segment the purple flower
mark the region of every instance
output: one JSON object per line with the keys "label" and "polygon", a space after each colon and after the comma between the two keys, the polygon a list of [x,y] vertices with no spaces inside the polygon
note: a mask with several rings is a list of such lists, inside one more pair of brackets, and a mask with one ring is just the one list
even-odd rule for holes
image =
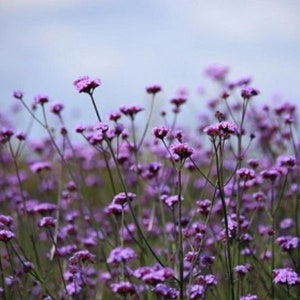
{"label": "purple flower", "polygon": [[247,294],[247,295],[241,297],[240,300],[258,300],[258,297],[255,295],[251,294]]}
{"label": "purple flower", "polygon": [[101,83],[100,79],[92,79],[88,76],[83,76],[81,77],[80,77],[74,81],[74,85],[78,92],[81,93],[83,92],[84,93],[92,94],[97,87],[101,85]]}
{"label": "purple flower", "polygon": [[48,102],[49,102],[49,98],[48,96],[39,94],[40,95],[36,95],[34,99],[34,105],[40,104],[43,105]]}
{"label": "purple flower", "polygon": [[274,276],[274,282],[277,284],[285,284],[289,286],[292,286],[300,284],[300,276],[294,271],[290,268],[279,268],[273,270]]}
{"label": "purple flower", "polygon": [[187,102],[187,99],[184,97],[177,97],[172,99],[169,101],[177,107],[177,108],[181,106],[182,105]]}
{"label": "purple flower", "polygon": [[171,147],[170,151],[181,159],[185,159],[189,157],[194,153],[194,149],[190,147],[187,143],[180,143]]}
{"label": "purple flower", "polygon": [[159,283],[155,286],[154,291],[158,296],[162,296],[166,298],[167,299],[177,299],[177,298],[179,295],[179,291],[177,289],[173,288],[161,283]]}
{"label": "purple flower", "polygon": [[95,263],[96,259],[95,255],[91,253],[87,250],[82,250],[74,253],[72,257],[70,257],[69,261],[70,265],[71,265],[75,266],[80,264],[80,262],[87,263],[85,262],[91,263]]}
{"label": "purple flower", "polygon": [[14,130],[9,128],[10,129],[6,128],[4,128],[0,130],[0,143],[3,144],[4,144],[10,140],[10,139],[14,134]]}
{"label": "purple flower", "polygon": [[239,265],[235,266],[235,268],[234,269],[237,274],[242,275],[246,275],[249,271],[251,269],[251,265],[247,265],[248,264],[244,265]]}
{"label": "purple flower", "polygon": [[174,271],[170,268],[164,267],[166,268],[160,267],[162,266],[154,265],[156,266],[151,266],[141,267],[135,270],[134,272],[134,276],[142,280],[146,283],[151,285],[155,285],[159,283],[165,282],[166,280],[171,279],[174,275]]}
{"label": "purple flower", "polygon": [[222,137],[226,139],[230,137],[230,135],[238,133],[237,132],[237,125],[231,122],[227,121],[222,121],[222,122],[212,125],[206,126],[203,130],[205,133],[212,137],[218,136]]}
{"label": "purple flower", "polygon": [[22,91],[17,90],[13,92],[13,96],[15,99],[22,100],[24,95]]}
{"label": "purple flower", "polygon": [[169,131],[169,128],[165,126],[158,126],[152,129],[154,130],[152,131],[154,136],[159,139],[164,139],[167,135]]}
{"label": "purple flower", "polygon": [[75,129],[76,132],[78,133],[82,133],[86,130],[86,126],[82,125],[77,125]]}
{"label": "purple flower", "polygon": [[299,244],[299,239],[298,237],[290,236],[281,236],[276,239],[276,243],[280,246],[283,251],[291,251],[293,249],[297,248]]}
{"label": "purple flower", "polygon": [[4,215],[0,215],[0,228],[7,227],[11,226],[13,221],[13,218],[10,216]]}
{"label": "purple flower", "polygon": [[116,122],[121,118],[121,113],[117,111],[118,112],[113,112],[109,114],[109,120]]}
{"label": "purple flower", "polygon": [[118,193],[113,199],[112,203],[115,204],[120,205],[124,205],[128,201],[132,201],[136,196],[136,194],[130,192],[126,193],[124,192],[120,192],[122,193]]}
{"label": "purple flower", "polygon": [[280,228],[283,229],[288,229],[292,228],[295,224],[294,220],[291,218],[287,218],[283,219],[280,223]]}
{"label": "purple flower", "polygon": [[205,70],[206,75],[210,77],[212,79],[219,81],[223,81],[227,75],[229,71],[229,68],[225,66],[214,65],[209,67]]}
{"label": "purple flower", "polygon": [[127,106],[125,106],[120,109],[121,112],[126,116],[128,116],[133,120],[138,112],[142,111],[144,108],[138,105],[134,105],[132,106],[125,107]]}
{"label": "purple flower", "polygon": [[252,87],[246,86],[242,88],[241,93],[242,98],[246,99],[244,100],[249,100],[251,97],[259,95],[259,93],[260,93],[258,89]]}
{"label": "purple flower", "polygon": [[255,174],[254,170],[246,168],[241,168],[237,170],[237,175],[238,173],[239,177],[245,181],[254,179],[255,178]]}
{"label": "purple flower", "polygon": [[50,170],[52,166],[51,162],[47,161],[42,161],[40,162],[36,162],[31,165],[30,168],[33,173],[38,173],[44,170]]}
{"label": "purple flower", "polygon": [[0,241],[4,242],[5,243],[6,243],[12,239],[15,238],[15,234],[12,231],[8,230],[0,230]]}
{"label": "purple flower", "polygon": [[126,281],[122,281],[118,283],[112,283],[110,286],[112,290],[114,293],[126,295],[127,294],[132,294],[136,293],[136,289],[134,285],[130,282]]}
{"label": "purple flower", "polygon": [[51,108],[51,112],[54,114],[59,115],[61,111],[62,111],[64,107],[63,104],[59,103],[55,103],[57,104],[53,104]]}
{"label": "purple flower", "polygon": [[111,251],[109,256],[107,259],[107,263],[110,264],[120,264],[121,262],[125,262],[137,258],[137,255],[134,250],[128,247],[117,247]]}
{"label": "purple flower", "polygon": [[264,179],[268,179],[272,181],[273,182],[275,181],[280,174],[280,172],[276,169],[270,169],[268,170],[264,170],[260,172],[262,173],[260,173]]}
{"label": "purple flower", "polygon": [[190,289],[189,295],[190,299],[199,299],[203,297],[205,293],[205,289],[203,285],[195,284],[196,285],[192,285]]}
{"label": "purple flower", "polygon": [[146,87],[146,91],[148,94],[152,94],[154,95],[162,90],[161,86],[159,85],[151,85],[153,86]]}
{"label": "purple flower", "polygon": [[[175,207],[173,206],[179,202],[179,200],[178,195],[173,195],[169,196],[165,195],[163,195],[162,194],[161,199],[168,207]],[[183,196],[182,195],[180,201],[183,201],[184,200]]]}
{"label": "purple flower", "polygon": [[289,156],[284,155],[277,157],[277,162],[278,166],[283,167],[289,167],[291,168],[295,166],[296,162],[296,160],[294,156]]}
{"label": "purple flower", "polygon": [[48,216],[46,217],[44,217],[40,220],[39,225],[40,227],[44,227],[48,228],[51,227],[55,227],[56,223],[56,219],[52,217]]}
{"label": "purple flower", "polygon": [[57,209],[57,205],[52,203],[39,203],[28,209],[28,212],[44,214],[49,214],[53,212]]}

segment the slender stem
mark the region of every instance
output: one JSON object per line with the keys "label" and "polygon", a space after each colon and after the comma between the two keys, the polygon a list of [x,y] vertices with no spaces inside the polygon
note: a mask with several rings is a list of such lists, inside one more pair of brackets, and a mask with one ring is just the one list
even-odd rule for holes
{"label": "slender stem", "polygon": [[93,95],[93,93],[89,93],[89,95],[92,101],[93,106],[97,116],[99,122],[102,122],[102,120],[100,116],[100,114],[96,105]]}
{"label": "slender stem", "polygon": [[181,166],[179,167],[178,174],[178,235],[178,241],[179,261],[179,275],[180,291],[180,295],[179,299],[182,300],[184,299],[184,262],[183,245],[182,224],[181,225],[182,215],[182,205],[181,201],[182,195],[181,196],[182,190],[181,192],[182,186],[182,166],[184,162],[182,160],[181,162]]}
{"label": "slender stem", "polygon": [[150,124],[151,119],[153,112],[154,104],[155,94],[153,94],[152,97],[151,101],[150,110],[147,121],[146,125],[144,130],[140,141],[137,147],[137,152],[139,151],[142,145],[144,140]]}

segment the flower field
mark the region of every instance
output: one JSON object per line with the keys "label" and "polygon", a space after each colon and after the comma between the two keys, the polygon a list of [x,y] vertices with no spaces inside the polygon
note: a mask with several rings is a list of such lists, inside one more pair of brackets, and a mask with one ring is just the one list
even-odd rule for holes
{"label": "flower field", "polygon": [[[214,66],[207,69],[206,74],[215,85],[215,97],[206,99],[206,109],[200,114],[195,128],[187,130],[180,114],[189,104],[188,94],[182,91],[174,96],[155,119],[158,123],[153,126],[153,115],[162,86],[156,85],[145,88],[149,100],[149,109],[136,105],[124,106],[104,117],[101,112],[101,81],[87,76],[80,77],[74,81],[74,87],[94,110],[94,122],[70,128],[65,124],[63,103],[53,103],[48,95],[37,95],[32,104],[20,90],[14,92],[12,101],[18,101],[28,114],[28,122],[34,122],[44,130],[44,136],[38,140],[31,139],[30,130],[20,131],[12,125],[13,120],[0,119],[0,299],[124,299],[208,299],[240,300],[273,299],[300,299],[300,250],[299,246],[300,220],[300,192],[299,119],[296,106],[287,102],[264,104],[259,90],[253,86],[250,78],[228,81],[228,68]],[[73,142],[74,135],[78,135],[80,142]]]}

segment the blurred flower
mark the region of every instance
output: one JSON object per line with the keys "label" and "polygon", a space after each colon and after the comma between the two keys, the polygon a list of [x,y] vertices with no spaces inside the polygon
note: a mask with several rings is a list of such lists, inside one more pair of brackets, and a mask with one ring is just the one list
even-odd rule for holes
{"label": "blurred flower", "polygon": [[88,76],[83,76],[81,77],[80,77],[74,81],[74,85],[78,92],[81,93],[83,92],[84,93],[92,94],[97,87],[101,85],[101,83],[100,79],[92,79]]}

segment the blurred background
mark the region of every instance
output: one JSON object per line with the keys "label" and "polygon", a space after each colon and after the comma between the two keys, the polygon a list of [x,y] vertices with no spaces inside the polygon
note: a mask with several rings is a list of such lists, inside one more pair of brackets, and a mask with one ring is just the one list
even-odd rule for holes
{"label": "blurred background", "polygon": [[[78,94],[73,86],[73,82],[78,76],[87,75],[101,79],[103,84],[96,90],[95,95],[101,113],[105,118],[108,113],[118,109],[121,105],[136,104],[148,106],[150,96],[145,93],[146,86],[156,83],[163,87],[163,93],[159,94],[158,106],[164,106],[180,89],[185,88],[189,91],[189,103],[184,109],[191,119],[197,117],[195,110],[200,111],[204,104],[198,91],[208,84],[203,72],[206,67],[215,64],[231,67],[230,77],[234,80],[247,76],[254,77],[253,85],[261,91],[261,95],[255,101],[274,101],[274,95],[282,95],[283,99],[297,103],[300,98],[299,82],[300,78],[300,2],[296,0],[276,0],[268,1],[256,0],[232,1],[216,0],[209,1],[193,0],[129,0],[125,1],[115,0],[0,0],[0,112],[8,117],[18,101],[11,97],[14,90],[24,91],[26,102],[32,103],[34,96],[41,93],[49,96],[52,102],[62,102],[66,108],[64,112],[71,128],[80,123],[92,123],[97,120],[86,95]],[[25,114],[13,121],[21,131],[24,122],[29,116]]]}

